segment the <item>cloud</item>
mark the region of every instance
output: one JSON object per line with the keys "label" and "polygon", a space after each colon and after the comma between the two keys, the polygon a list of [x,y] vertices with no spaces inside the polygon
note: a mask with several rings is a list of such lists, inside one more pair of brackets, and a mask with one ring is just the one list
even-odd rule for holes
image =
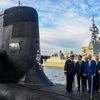
{"label": "cloud", "polygon": [[0,0],[0,3],[4,4],[2,3],[7,3],[11,1],[9,0]]}
{"label": "cloud", "polygon": [[[54,10],[50,9],[48,9],[48,13],[41,12],[41,14],[39,14],[44,16],[42,17],[46,20],[45,21],[41,19],[40,22],[40,28],[41,50],[43,50],[44,46],[45,43],[47,47],[48,48],[50,46],[49,50],[55,50],[56,46],[54,45],[56,44],[58,49],[66,48],[71,49],[78,53],[81,53],[81,49],[83,46],[87,46],[89,42],[91,39],[91,35],[89,30],[89,26],[90,28],[92,22],[91,19],[93,8],[90,7],[93,5],[93,1],[92,3],[86,2],[88,3],[81,1],[83,2],[79,2],[79,5],[74,4],[70,3],[74,0],[71,0],[71,2],[61,2],[61,4],[57,8],[59,8],[59,11],[56,10],[56,7],[56,5]],[[49,28],[45,26],[49,25],[50,22],[52,26],[52,27],[50,26]],[[98,9],[98,7],[93,7],[96,9]],[[51,12],[55,11],[54,12],[56,13],[49,13]],[[58,43],[58,41],[60,42],[62,43]],[[64,4],[66,3],[67,5]],[[73,42],[68,42],[71,41]],[[52,46],[49,45],[51,45],[52,43]],[[44,41],[45,39],[45,42]]]}
{"label": "cloud", "polygon": [[13,2],[13,0],[0,0],[0,11],[2,11],[10,7],[16,6],[16,2]]}
{"label": "cloud", "polygon": [[[71,10],[72,12],[68,11],[67,13],[63,13],[63,16],[58,17],[57,19],[57,16],[55,22],[54,20],[55,25],[56,26],[52,28],[40,27],[40,33],[41,47],[43,51],[44,45],[41,44],[44,43],[42,44],[46,43],[47,44],[46,47],[48,44],[48,47],[52,44],[52,48],[49,48],[49,50],[52,49],[56,50],[54,49],[56,48],[55,43],[57,46],[57,48],[58,50],[63,48],[64,49],[66,48],[67,49],[71,48],[69,49],[79,52],[81,52],[81,48],[84,44],[85,46],[87,42],[85,41],[90,40],[89,33],[90,19],[85,18],[78,15],[76,14],[78,13],[75,13],[74,10]],[[62,43],[57,43],[58,41]],[[44,26],[44,23],[40,23],[43,24]],[[44,42],[42,41],[47,40]],[[71,41],[73,42],[68,42]],[[73,12],[74,12],[74,15],[73,13]],[[74,47],[73,45],[74,43]]]}
{"label": "cloud", "polygon": [[[22,5],[34,7],[37,11],[39,16],[39,23],[40,37],[40,41],[42,54],[50,54],[57,51],[61,50],[66,49],[72,50],[78,53],[81,53],[81,50],[82,46],[88,45],[89,40],[90,42],[91,35],[89,29],[89,28],[91,25],[91,16],[94,15],[95,15],[95,20],[97,25],[100,26],[99,16],[100,16],[99,10],[100,8],[100,4],[99,0],[56,0],[58,1],[52,0],[32,0],[26,1],[28,0],[23,0],[21,1]],[[18,1],[16,0],[1,0],[0,2],[1,8],[12,7],[10,6],[16,5]]]}
{"label": "cloud", "polygon": [[10,3],[11,3],[11,0],[0,0],[0,4],[1,6],[5,6]]}

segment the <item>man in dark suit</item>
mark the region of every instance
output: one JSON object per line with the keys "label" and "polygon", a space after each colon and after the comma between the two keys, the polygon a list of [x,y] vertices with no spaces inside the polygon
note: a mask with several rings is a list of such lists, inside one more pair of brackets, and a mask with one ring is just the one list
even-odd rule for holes
{"label": "man in dark suit", "polygon": [[[85,72],[83,74],[83,80],[82,78],[83,82],[83,92],[87,90],[87,76],[84,74]],[[86,54],[85,59],[84,66],[85,68],[85,64],[88,60],[88,56]]]}
{"label": "man in dark suit", "polygon": [[72,92],[73,91],[72,88],[72,84],[74,80],[75,70],[75,62],[73,61],[74,59],[74,55],[71,55],[69,59],[67,60],[66,60],[64,68],[64,74],[66,75],[67,81],[66,79],[67,83],[66,81],[67,85],[66,83],[66,89],[68,92]]}
{"label": "man in dark suit", "polygon": [[91,82],[92,76],[91,78],[92,74],[95,78],[96,72],[96,63],[93,59],[92,61],[92,55],[89,54],[88,56],[88,60],[85,64],[84,70],[85,74],[86,75],[88,79],[88,83],[89,91],[87,92],[89,92],[93,91],[94,93],[94,85],[92,91],[91,88]]}
{"label": "man in dark suit", "polygon": [[95,85],[95,90],[98,91],[99,89],[99,83],[100,85],[99,80],[99,76],[100,64],[99,58],[98,54],[95,58],[96,64],[96,72],[95,83],[94,81]]}
{"label": "man in dark suit", "polygon": [[98,91],[100,95],[100,61],[99,64],[97,67],[98,77],[97,76],[98,80],[97,78],[98,82]]}
{"label": "man in dark suit", "polygon": [[78,89],[77,91],[80,91],[80,81],[82,84],[82,92],[83,90],[83,80],[84,68],[84,61],[82,61],[82,56],[80,55],[78,55],[78,61],[76,63],[76,73],[77,77]]}

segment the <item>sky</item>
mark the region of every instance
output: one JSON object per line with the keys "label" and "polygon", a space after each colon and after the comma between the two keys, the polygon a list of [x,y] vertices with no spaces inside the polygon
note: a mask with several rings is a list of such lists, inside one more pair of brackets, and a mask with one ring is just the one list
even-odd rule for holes
{"label": "sky", "polygon": [[[92,21],[92,17],[94,14],[96,26],[97,25],[100,29],[100,0],[20,0],[22,6],[29,6],[34,8],[37,10],[39,18],[39,24],[40,42],[40,46],[42,55],[50,55],[55,52],[59,52],[61,50],[70,50],[75,52],[76,53],[80,54],[83,46],[87,46],[89,42],[91,39],[91,35],[89,29],[91,27]],[[0,11],[2,11],[10,7],[17,6],[18,4],[18,0],[0,0]]]}

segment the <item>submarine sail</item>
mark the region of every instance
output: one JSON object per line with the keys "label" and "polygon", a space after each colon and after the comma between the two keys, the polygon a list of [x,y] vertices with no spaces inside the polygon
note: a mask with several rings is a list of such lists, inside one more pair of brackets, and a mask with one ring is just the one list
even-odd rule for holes
{"label": "submarine sail", "polygon": [[38,50],[40,54],[40,49],[39,32],[38,15],[35,9],[30,7],[22,6],[16,6],[18,7],[13,7],[5,10],[0,16],[0,37],[1,37],[0,44],[1,56],[3,51],[7,53],[4,53],[5,58],[3,59],[5,60],[0,63],[5,67],[1,68],[3,69],[1,73],[0,80],[2,82],[18,82],[20,78],[22,78],[25,74],[26,76],[25,83],[48,85],[52,85],[52,82],[47,78],[42,70],[40,65],[39,65],[36,60],[37,52]]}

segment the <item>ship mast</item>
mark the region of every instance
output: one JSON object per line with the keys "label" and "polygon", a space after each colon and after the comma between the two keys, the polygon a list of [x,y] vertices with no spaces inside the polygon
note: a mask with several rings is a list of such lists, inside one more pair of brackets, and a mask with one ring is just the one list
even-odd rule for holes
{"label": "ship mast", "polygon": [[99,30],[97,26],[95,25],[94,16],[92,16],[92,27],[90,27],[91,35],[92,33],[91,38],[91,42],[94,43],[96,42],[98,37],[97,38],[97,34],[99,34]]}

